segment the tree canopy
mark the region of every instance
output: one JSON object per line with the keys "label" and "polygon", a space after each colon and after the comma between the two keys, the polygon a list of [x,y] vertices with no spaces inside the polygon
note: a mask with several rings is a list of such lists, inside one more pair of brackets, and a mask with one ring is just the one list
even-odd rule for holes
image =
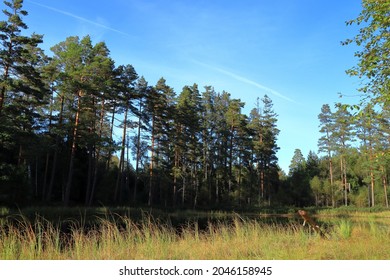
{"label": "tree canopy", "polygon": [[389,90],[389,16],[390,4],[386,1],[363,1],[363,11],[357,19],[347,22],[361,26],[360,33],[343,43],[355,43],[362,48],[355,53],[360,62],[347,73],[367,80],[360,89],[366,97],[360,105],[361,113],[353,115],[346,106],[338,104],[334,107],[324,103],[318,116],[320,137],[317,152],[311,150],[306,157],[297,146],[287,176],[278,166],[277,152],[284,147],[278,147],[278,116],[270,97],[265,95],[254,100],[255,106],[248,111],[243,101],[226,91],[217,92],[212,85],[199,86],[196,82],[185,85],[177,93],[162,76],[153,86],[130,65],[117,65],[110,55],[109,47],[103,42],[94,43],[90,36],[83,37],[71,36],[51,47],[52,56],[48,56],[40,47],[44,37],[34,33],[28,36],[24,34],[28,28],[22,19],[29,14],[23,8],[23,0],[4,1],[6,20],[0,22],[0,203],[14,206],[35,203],[74,205],[144,205],[166,208],[233,208],[290,206],[329,206],[350,205],[365,206],[388,205],[388,185],[390,169],[389,141],[390,137]]}

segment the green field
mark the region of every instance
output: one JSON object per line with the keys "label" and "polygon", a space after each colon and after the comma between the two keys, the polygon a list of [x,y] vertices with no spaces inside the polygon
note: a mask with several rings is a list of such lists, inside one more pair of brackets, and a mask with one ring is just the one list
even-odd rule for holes
{"label": "green field", "polygon": [[[386,211],[372,213],[360,212],[342,213],[342,218],[336,218],[337,212],[319,212],[315,217],[326,233],[326,237],[322,238],[304,227],[298,217],[293,214],[282,216],[288,219],[278,224],[277,219],[265,221],[260,214],[256,220],[253,213],[250,217],[233,213],[212,213],[178,212],[170,213],[170,219],[161,218],[163,214],[126,209],[122,209],[122,213],[110,212],[106,209],[83,209],[76,209],[73,213],[64,211],[60,220],[61,209],[45,209],[46,216],[37,213],[33,219],[30,209],[25,216],[21,210],[19,214],[11,214],[3,208],[0,231],[0,259],[42,259],[46,260],[81,259],[148,259],[275,259],[279,260],[328,259],[390,259],[390,212]],[[217,217],[204,225],[191,218],[186,222],[174,225],[170,222],[174,216],[193,216],[201,217]],[[79,213],[79,219],[70,217]],[[62,227],[65,220],[67,228]]]}

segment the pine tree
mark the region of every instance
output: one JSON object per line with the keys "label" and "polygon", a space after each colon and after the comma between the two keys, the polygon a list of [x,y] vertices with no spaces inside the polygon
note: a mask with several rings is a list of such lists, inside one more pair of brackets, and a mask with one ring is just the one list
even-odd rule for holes
{"label": "pine tree", "polygon": [[[335,140],[333,135],[334,117],[328,104],[324,104],[321,109],[321,113],[318,116],[320,123],[320,131],[323,135],[318,142],[319,152],[325,152],[327,155],[328,164],[329,168],[329,173],[330,187],[333,191],[334,186],[333,167],[333,162],[332,160],[335,149]],[[336,203],[334,194],[332,191],[331,198],[332,202],[332,206],[335,207]]]}
{"label": "pine tree", "polygon": [[345,106],[337,106],[338,108],[334,115],[333,138],[334,136],[336,147],[336,151],[338,152],[340,159],[340,168],[341,182],[344,193],[344,202],[347,207],[348,204],[348,193],[350,189],[350,185],[347,179],[347,163],[346,161],[348,149],[350,146],[351,141],[353,141],[353,118]]}
{"label": "pine tree", "polygon": [[295,205],[300,206],[304,206],[311,205],[312,201],[312,196],[310,186],[310,179],[307,172],[307,162],[300,149],[295,149],[289,168],[289,182],[290,194],[292,197]]}
{"label": "pine tree", "polygon": [[[201,99],[197,84],[192,85],[194,86],[184,86],[182,91],[177,99],[175,125],[176,129],[175,146],[175,165],[174,172],[182,178],[181,190],[182,194],[181,201],[184,205],[188,191],[187,186],[191,186],[190,190],[192,193],[192,205],[196,206],[198,202],[200,182],[199,181],[199,177],[198,162],[200,162],[201,146],[200,140],[201,138]],[[177,177],[175,181],[177,182]]]}
{"label": "pine tree", "polygon": [[241,125],[244,118],[241,112],[242,108],[244,107],[244,103],[239,99],[231,99],[228,106],[225,119],[229,128],[228,141],[228,192],[231,193],[233,186],[233,167],[236,163],[238,149],[237,142],[238,140],[237,133]]}
{"label": "pine tree", "polygon": [[257,181],[259,185],[258,191],[259,197],[259,201],[267,198],[270,204],[270,191],[271,183],[274,179],[277,173],[277,159],[276,154],[279,149],[276,142],[279,131],[277,127],[277,115],[274,111],[272,101],[266,94],[262,100],[263,105],[261,108],[258,98],[256,108],[252,109],[249,120],[249,126],[253,134],[253,147],[252,156],[258,173],[258,177]]}
{"label": "pine tree", "polygon": [[[105,95],[109,88],[109,84],[112,79],[112,68],[113,64],[108,55],[108,50],[103,42],[93,46],[90,37],[86,36],[80,40],[78,37],[70,37],[51,48],[54,54],[53,62],[60,72],[56,83],[59,91],[58,97],[61,103],[60,118],[64,120],[59,123],[60,132],[58,130],[60,137],[67,139],[70,147],[68,166],[68,173],[66,181],[66,186],[62,194],[62,199],[65,205],[69,204],[74,183],[73,179],[78,152],[80,156],[84,156],[84,151],[86,151],[88,176],[84,185],[86,194],[85,201],[86,205],[91,202],[96,184],[96,173],[97,163],[100,156],[100,147],[104,146],[109,133],[103,133],[105,125],[106,98],[110,98]],[[77,188],[78,199],[82,194],[82,190]]]}
{"label": "pine tree", "polygon": [[[0,153],[0,170],[6,181],[18,180],[16,191],[24,185],[32,185],[32,165],[39,153],[44,152],[38,144],[40,136],[35,132],[44,130],[44,119],[43,114],[49,92],[40,74],[43,66],[46,62],[44,53],[39,47],[43,37],[34,33],[29,36],[25,36],[21,33],[29,27],[23,22],[23,16],[27,16],[27,11],[23,10],[23,0],[13,0],[12,2],[4,1],[6,8],[2,11],[8,20],[0,22],[0,69],[1,73],[0,80],[0,144],[1,148]],[[20,190],[20,195],[25,197],[29,195]],[[35,187],[38,188],[37,183],[38,178],[35,178]],[[25,177],[26,181],[22,182]],[[35,166],[39,165],[35,162]]]}
{"label": "pine tree", "polygon": [[166,84],[166,80],[164,78],[160,78],[156,85],[148,92],[146,109],[148,113],[148,118],[150,121],[150,153],[149,176],[149,181],[148,204],[149,206],[153,204],[156,188],[161,182],[161,177],[155,175],[158,169],[160,153],[163,143],[167,143],[172,117],[170,115],[172,112],[175,96],[174,90]]}
{"label": "pine tree", "polygon": [[138,76],[134,68],[131,65],[119,66],[117,70],[116,69],[118,82],[117,88],[120,101],[119,105],[124,115],[122,123],[122,136],[120,148],[120,153],[119,166],[116,184],[115,189],[115,194],[114,201],[122,202],[122,197],[123,187],[125,183],[124,172],[125,174],[125,152],[127,136],[127,129],[133,125],[129,121],[131,112],[135,112],[136,108],[134,107],[133,102],[136,98],[135,85],[135,81],[137,80]]}
{"label": "pine tree", "polygon": [[215,184],[216,160],[216,145],[217,141],[216,137],[217,129],[217,122],[216,124],[217,117],[216,104],[217,94],[212,86],[205,86],[205,90],[202,94],[202,98],[201,100],[203,109],[201,118],[202,122],[202,154],[203,176],[203,180],[202,184],[204,189],[207,194],[208,202],[211,203],[213,199],[215,193],[214,188]]}
{"label": "pine tree", "polygon": [[136,135],[133,139],[133,155],[135,155],[135,177],[133,198],[133,202],[137,202],[138,189],[138,185],[140,177],[140,166],[146,156],[146,149],[147,143],[143,140],[142,136],[142,132],[147,130],[146,125],[148,121],[148,116],[144,113],[144,109],[146,106],[146,98],[150,89],[147,82],[142,75],[138,80],[135,88],[136,92],[136,97],[138,102],[138,106],[137,117],[138,118],[137,125],[137,131]]}

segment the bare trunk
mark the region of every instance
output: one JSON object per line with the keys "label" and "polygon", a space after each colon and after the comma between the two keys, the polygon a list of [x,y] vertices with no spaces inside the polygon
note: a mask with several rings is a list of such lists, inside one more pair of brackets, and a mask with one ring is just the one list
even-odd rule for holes
{"label": "bare trunk", "polygon": [[[141,154],[141,146],[140,148],[141,142],[141,116],[139,116],[138,121],[137,141],[136,164],[135,176],[134,189],[133,200],[134,204],[136,202],[137,194],[137,186],[139,178],[139,165]],[[142,104],[140,100],[139,107],[139,111],[141,114],[142,108]]]}
{"label": "bare trunk", "polygon": [[175,168],[173,176],[173,207],[177,206],[176,205],[177,199],[177,179],[178,175],[177,173],[179,166],[179,159],[178,148],[176,147],[174,159],[174,168]]}
{"label": "bare trunk", "polygon": [[0,116],[2,113],[2,111],[5,98],[5,93],[6,87],[5,85],[1,88],[0,97]]}
{"label": "bare trunk", "polygon": [[[54,152],[52,165],[51,174],[49,185],[47,191],[46,197],[46,201],[50,201],[51,199],[52,191],[54,183],[56,170],[57,164],[58,152],[60,141],[60,136],[58,135],[56,135],[56,139],[55,148]],[[64,96],[61,96],[61,106],[59,115],[59,119],[58,124],[60,128],[62,125],[63,118],[64,100]]]}
{"label": "bare trunk", "polygon": [[85,200],[85,205],[88,205],[90,197],[91,190],[93,182],[94,168],[94,162],[93,147],[89,147],[88,150],[88,167],[87,182]]}
{"label": "bare trunk", "polygon": [[345,174],[346,174],[345,170],[345,166],[343,156],[341,156],[340,159],[340,169],[341,183],[343,188],[344,198],[344,205],[347,206],[348,204],[347,188]]}
{"label": "bare trunk", "polygon": [[344,158],[343,163],[343,175],[344,179],[345,195],[345,204],[347,207],[348,203],[348,195],[349,187],[347,179],[347,170],[346,161]]}
{"label": "bare trunk", "polygon": [[81,90],[79,90],[77,94],[77,109],[75,118],[75,122],[73,130],[72,144],[71,151],[69,167],[67,183],[66,185],[64,197],[64,202],[65,206],[68,206],[69,204],[73,176],[74,168],[74,160],[76,152],[77,145],[78,129],[80,119],[81,101]]}
{"label": "bare trunk", "polygon": [[186,183],[186,178],[184,175],[183,179],[182,192],[182,205],[184,205],[185,201],[185,194],[187,181]]}
{"label": "bare trunk", "polygon": [[384,166],[381,166],[382,174],[382,181],[384,190],[385,202],[386,207],[389,208],[389,204],[387,190],[387,181],[386,172]]}
{"label": "bare trunk", "polygon": [[151,147],[151,156],[149,170],[149,185],[148,202],[148,206],[151,206],[152,204],[153,186],[153,182],[154,156],[155,134],[155,116],[153,116],[152,125]]}
{"label": "bare trunk", "polygon": [[229,153],[229,163],[228,186],[228,191],[230,194],[232,187],[232,173],[233,155],[233,139],[234,129],[234,125],[231,125],[231,129]]}
{"label": "bare trunk", "polygon": [[120,157],[119,164],[119,168],[116,182],[114,198],[115,201],[121,201],[122,195],[122,182],[124,166],[125,147],[126,145],[126,137],[127,121],[128,109],[126,106],[124,120],[124,124],[122,136],[121,152]]}
{"label": "bare trunk", "polygon": [[[47,151],[45,166],[44,178],[42,194],[42,198],[43,202],[46,198],[47,188],[47,182],[49,170],[50,151],[51,150]],[[54,98],[53,94],[55,89],[51,88],[50,110],[50,111],[49,112],[49,123],[48,128],[49,136],[51,133],[52,125],[52,121],[53,115],[52,117]]]}
{"label": "bare trunk", "polygon": [[335,207],[336,205],[335,200],[334,189],[333,172],[333,165],[331,157],[329,155],[329,165],[330,179],[331,195],[332,207]]}
{"label": "bare trunk", "polygon": [[371,206],[374,207],[375,205],[375,195],[374,191],[375,187],[375,178],[373,170],[374,159],[373,158],[373,148],[371,143],[370,141],[369,148],[369,161],[370,165],[369,170],[370,174],[370,179],[371,197]]}
{"label": "bare trunk", "polygon": [[[94,172],[92,185],[90,194],[88,200],[87,205],[90,206],[92,205],[95,194],[96,189],[97,181],[99,166],[100,154],[100,150],[99,146],[95,148],[95,157]],[[102,99],[102,103],[100,115],[100,122],[99,127],[100,125],[99,132],[99,139],[101,139],[103,130],[104,120],[105,109],[104,107],[105,103],[104,99]]]}
{"label": "bare trunk", "polygon": [[261,195],[261,199],[264,199],[264,188],[265,190],[264,185],[265,187],[264,181],[265,177],[264,174],[264,170],[265,169],[261,168],[260,173],[260,185]]}
{"label": "bare trunk", "polygon": [[[110,134],[110,139],[113,139],[113,133],[115,118],[116,105],[114,105],[113,110],[111,121]],[[106,170],[109,170],[110,166],[110,165],[112,154],[111,154],[112,152],[110,148],[109,150],[107,159]]]}

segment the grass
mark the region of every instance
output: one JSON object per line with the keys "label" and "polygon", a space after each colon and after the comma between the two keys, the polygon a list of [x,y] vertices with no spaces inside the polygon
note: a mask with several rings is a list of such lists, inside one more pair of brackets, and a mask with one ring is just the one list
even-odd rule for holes
{"label": "grass", "polygon": [[286,225],[266,224],[253,220],[245,220],[238,216],[230,223],[224,222],[209,224],[207,228],[200,230],[197,223],[189,223],[179,228],[175,228],[148,215],[144,215],[141,221],[135,222],[130,217],[115,215],[98,217],[98,222],[86,230],[85,221],[69,220],[67,233],[61,227],[38,215],[32,223],[21,215],[16,221],[0,228],[0,259],[41,259],[45,260],[84,259],[92,260],[119,259],[195,259],[203,260],[213,259],[278,259],[283,260],[296,259],[390,259],[390,233],[388,225],[379,225],[373,221],[366,223],[352,223],[347,220],[343,220],[327,230],[330,238],[324,238],[311,234],[298,223],[290,223]]}
{"label": "grass", "polygon": [[349,239],[352,235],[352,222],[349,220],[345,219],[341,219],[337,224],[335,228],[336,228],[336,233],[343,239]]}

